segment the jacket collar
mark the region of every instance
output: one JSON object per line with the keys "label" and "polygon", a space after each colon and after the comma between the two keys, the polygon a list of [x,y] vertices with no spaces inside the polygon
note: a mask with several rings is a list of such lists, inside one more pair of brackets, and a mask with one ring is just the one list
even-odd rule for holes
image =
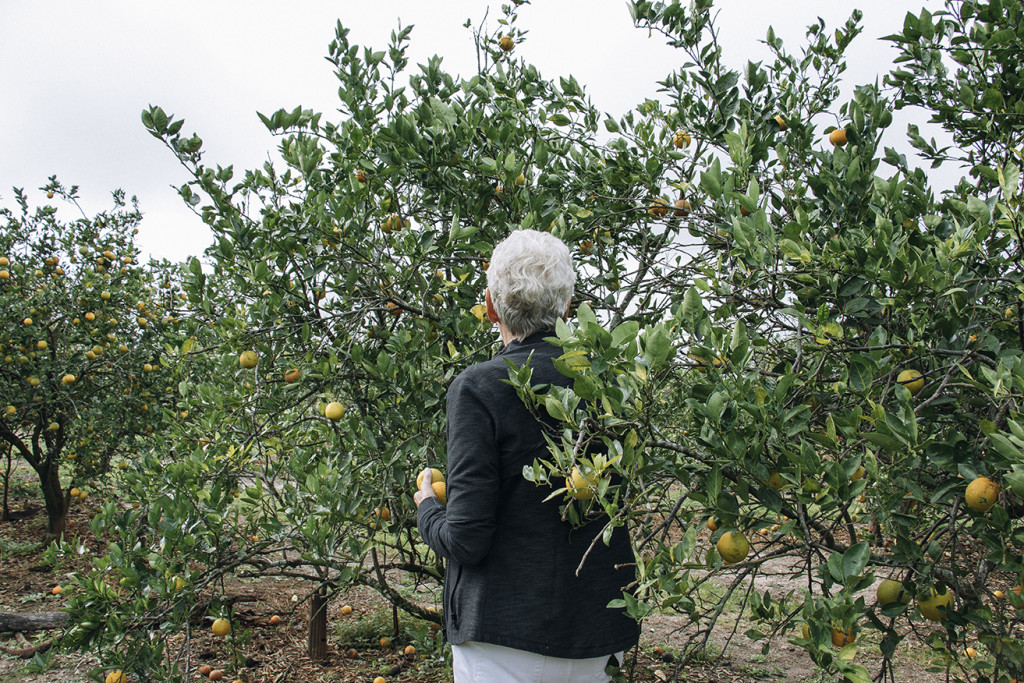
{"label": "jacket collar", "polygon": [[519,348],[535,346],[544,343],[544,338],[556,336],[555,330],[541,330],[532,333],[523,339],[514,339],[501,350],[498,355],[503,355],[511,352]]}

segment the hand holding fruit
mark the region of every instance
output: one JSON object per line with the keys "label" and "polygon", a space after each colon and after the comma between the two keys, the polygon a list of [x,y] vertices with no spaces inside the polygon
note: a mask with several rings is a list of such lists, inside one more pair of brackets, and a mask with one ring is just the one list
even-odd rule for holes
{"label": "hand holding fruit", "polygon": [[437,498],[442,504],[446,504],[446,488],[443,474],[439,470],[432,468],[426,468],[417,476],[417,490],[413,497],[414,501],[418,508],[422,501],[428,498]]}

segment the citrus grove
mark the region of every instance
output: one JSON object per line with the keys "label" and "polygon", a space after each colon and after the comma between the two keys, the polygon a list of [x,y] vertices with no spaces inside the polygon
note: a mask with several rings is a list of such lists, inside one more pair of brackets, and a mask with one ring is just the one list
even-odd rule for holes
{"label": "citrus grove", "polygon": [[26,462],[36,472],[47,515],[46,542],[62,535],[68,507],[87,498],[115,462],[126,465],[136,452],[136,438],[160,433],[174,401],[164,344],[176,338],[180,302],[169,288],[178,277],[170,264],[141,264],[133,241],[142,213],[119,192],[113,194],[113,208],[89,218],[77,205],[77,187],[65,187],[52,177],[44,189],[50,201],[32,209],[27,194],[16,190],[16,207],[0,210],[0,309],[4,320],[0,329],[0,447]]}
{"label": "citrus grove", "polygon": [[[794,53],[767,29],[765,61],[743,64],[717,44],[712,3],[629,2],[634,23],[678,49],[680,68],[651,86],[651,97],[618,119],[595,109],[574,77],[546,78],[518,55],[529,11],[517,0],[505,8],[498,32],[474,31],[480,72],[462,77],[444,72],[440,57],[412,66],[405,56],[412,29],[397,29],[383,50],[356,46],[340,22],[327,51],[338,81],[338,112],[328,115],[295,106],[259,116],[279,142],[278,158],[243,172],[205,156],[201,136],[156,105],[142,112],[142,124],[189,172],[179,195],[211,229],[214,242],[173,280],[186,308],[176,333],[158,331],[176,313],[156,311],[145,327],[118,310],[115,336],[162,342],[141,360],[173,374],[173,408],[164,408],[158,438],[137,440],[131,466],[117,473],[120,500],[106,501],[92,525],[110,551],[76,576],[64,646],[98,652],[105,668],[151,680],[184,680],[195,673],[178,633],[210,622],[229,643],[240,637],[224,585],[234,577],[304,579],[313,606],[357,585],[372,588],[403,612],[438,623],[440,564],[414,532],[416,475],[426,466],[443,487],[445,386],[461,369],[494,353],[496,336],[481,305],[490,248],[512,229],[550,230],[573,248],[581,278],[569,319],[556,330],[567,389],[532,387],[529,367],[509,368],[509,380],[526,403],[562,422],[548,453],[522,473],[559,500],[567,523],[630,527],[637,575],[618,603],[638,620],[668,612],[691,624],[678,668],[730,638],[790,640],[827,673],[849,681],[900,680],[894,657],[902,641],[914,636],[951,679],[1005,683],[1024,677],[1022,558],[1024,551],[1024,325],[1020,175],[1024,87],[1008,64],[1023,54],[1020,4],[950,0],[940,12],[913,12],[889,39],[901,56],[876,85],[843,84],[844,51],[860,32],[858,11],[839,28],[813,23]],[[144,289],[125,294],[84,272],[61,305],[5,308],[4,347],[29,358],[2,375],[19,393],[11,426],[49,435],[29,378],[46,379],[48,396],[76,390],[114,353],[105,348],[93,366],[69,315],[103,310],[102,291],[133,305]],[[890,129],[895,109],[923,111],[950,143]],[[944,190],[899,149],[906,138],[926,163],[964,176]],[[743,605],[755,626],[735,636],[718,624],[727,603]],[[783,572],[802,588],[784,596],[756,586],[759,576]],[[47,337],[30,331],[56,311],[60,329]],[[22,264],[32,249],[4,256]]]}

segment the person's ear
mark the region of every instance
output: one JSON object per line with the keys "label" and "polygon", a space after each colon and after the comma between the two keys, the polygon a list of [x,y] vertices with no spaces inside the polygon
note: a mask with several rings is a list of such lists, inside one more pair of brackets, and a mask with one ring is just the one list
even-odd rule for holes
{"label": "person's ear", "polygon": [[485,301],[487,318],[492,323],[498,323],[499,319],[495,309],[489,289],[485,289]]}

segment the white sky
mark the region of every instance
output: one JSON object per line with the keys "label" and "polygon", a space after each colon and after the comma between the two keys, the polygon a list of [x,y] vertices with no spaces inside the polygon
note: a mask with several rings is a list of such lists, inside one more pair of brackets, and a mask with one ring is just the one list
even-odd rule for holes
{"label": "white sky", "polygon": [[[25,188],[36,203],[46,199],[37,189],[54,173],[63,184],[79,184],[87,212],[109,207],[109,193],[118,187],[139,198],[145,217],[139,236],[143,254],[175,260],[198,254],[210,243],[205,225],[183,206],[174,189],[188,178],[171,153],[145,131],[139,117],[149,103],[187,121],[183,130],[200,134],[207,164],[235,165],[236,174],[262,164],[278,144],[255,115],[301,105],[331,115],[335,112],[337,83],[324,57],[338,19],[349,29],[352,43],[383,49],[396,26],[414,24],[408,55],[413,66],[438,53],[447,71],[467,77],[475,70],[475,53],[466,19],[478,24],[491,4],[488,28],[496,29],[500,4],[481,1],[378,0],[374,2],[310,0],[288,3],[253,0],[182,0],[172,4],[124,0],[22,2],[0,0],[0,205],[13,205],[12,186]],[[633,27],[624,0],[538,0],[520,9],[519,27],[530,31],[515,53],[538,67],[545,78],[574,75],[600,109],[619,116],[647,97],[656,97],[657,81],[684,60],[661,40]],[[771,24],[791,52],[798,53],[806,26],[820,15],[832,29],[842,24],[855,6],[863,10],[865,31],[849,51],[848,85],[873,81],[889,67],[894,51],[878,37],[897,32],[907,11],[942,8],[939,0],[780,1],[720,0],[722,38],[726,59],[736,67],[767,56],[760,41]],[[902,142],[908,117],[898,115],[887,144],[908,150]]]}

